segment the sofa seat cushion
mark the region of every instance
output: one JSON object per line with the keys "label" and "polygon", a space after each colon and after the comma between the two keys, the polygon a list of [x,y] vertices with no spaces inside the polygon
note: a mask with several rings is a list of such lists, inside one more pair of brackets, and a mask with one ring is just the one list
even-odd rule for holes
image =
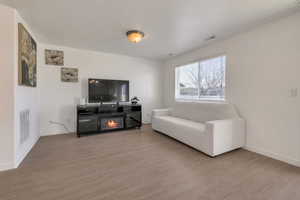
{"label": "sofa seat cushion", "polygon": [[169,124],[174,124],[180,126],[188,128],[186,129],[191,129],[198,130],[200,132],[204,132],[206,127],[205,124],[202,123],[189,120],[176,117],[170,116],[157,116],[156,118],[162,122],[165,122]]}
{"label": "sofa seat cushion", "polygon": [[208,145],[209,145],[206,141],[207,136],[206,131],[206,126],[205,124],[189,120],[171,116],[155,116],[152,120],[152,127],[153,129],[163,133],[180,141],[195,148],[204,152],[208,152]]}

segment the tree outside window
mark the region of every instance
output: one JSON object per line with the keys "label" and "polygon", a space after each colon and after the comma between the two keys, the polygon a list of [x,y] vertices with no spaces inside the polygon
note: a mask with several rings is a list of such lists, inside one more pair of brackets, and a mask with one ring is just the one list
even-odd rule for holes
{"label": "tree outside window", "polygon": [[210,59],[182,66],[176,68],[176,99],[189,100],[225,100],[225,78],[226,60],[226,56],[221,56]]}

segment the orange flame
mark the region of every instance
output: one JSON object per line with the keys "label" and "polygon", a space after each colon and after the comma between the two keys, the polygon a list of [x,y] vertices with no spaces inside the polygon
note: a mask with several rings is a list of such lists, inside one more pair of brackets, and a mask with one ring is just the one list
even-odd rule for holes
{"label": "orange flame", "polygon": [[108,127],[111,128],[118,128],[119,124],[118,122],[117,124],[117,122],[113,120],[109,120],[107,123]]}

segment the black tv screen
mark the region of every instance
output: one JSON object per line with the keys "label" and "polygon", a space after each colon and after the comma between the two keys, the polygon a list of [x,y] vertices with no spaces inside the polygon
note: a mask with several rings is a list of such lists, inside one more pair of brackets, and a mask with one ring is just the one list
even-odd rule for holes
{"label": "black tv screen", "polygon": [[89,86],[89,101],[90,103],[109,102],[128,102],[129,100],[129,81],[125,80],[117,80],[97,79],[90,79],[88,80]]}

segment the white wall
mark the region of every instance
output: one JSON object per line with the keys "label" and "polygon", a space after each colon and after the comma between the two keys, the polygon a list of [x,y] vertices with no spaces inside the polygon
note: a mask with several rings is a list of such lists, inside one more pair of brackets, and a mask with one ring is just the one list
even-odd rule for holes
{"label": "white wall", "polygon": [[[39,43],[28,25],[20,16],[16,11],[15,30],[15,68],[14,75],[15,81],[14,79],[15,87],[15,168],[19,165],[37,141],[39,137],[39,120],[38,87],[30,87],[22,86],[18,85],[18,23],[22,23],[25,28],[29,32],[36,42],[39,47]],[[24,110],[30,110],[30,132],[29,137],[22,145],[20,142],[20,117],[19,113]],[[38,61],[41,58],[37,57]],[[39,68],[39,65],[36,67]],[[36,83],[39,85],[39,82]]]}
{"label": "white wall", "polygon": [[[76,105],[81,97],[87,97],[88,93],[87,78],[96,78],[126,80],[130,80],[130,96],[137,96],[141,98],[143,107],[143,123],[149,123],[152,109],[161,107],[162,103],[162,67],[160,63],[143,59],[119,55],[96,52],[49,45],[40,45],[38,58],[39,56],[38,83],[40,104],[41,120],[40,130],[42,135],[47,135],[64,133],[69,132],[75,132],[75,120],[76,115],[75,111]],[[60,71],[61,67],[55,66],[45,65],[44,54],[45,49],[63,50],[65,57],[65,67],[74,67],[79,69],[79,75],[80,81],[77,83],[65,83],[61,81]],[[62,126],[49,123],[49,121],[59,122],[65,124],[69,130],[65,130]]]}
{"label": "white wall", "polygon": [[0,5],[0,25],[1,29],[0,34],[0,92],[0,155],[0,170],[3,170],[11,168],[14,166],[14,107],[14,61],[15,57],[14,50],[14,25],[15,13],[13,9]]}
{"label": "white wall", "polygon": [[[0,75],[0,91],[1,95],[0,114],[0,171],[17,167],[25,157],[39,138],[39,129],[38,98],[38,89],[18,85],[18,22],[22,23],[29,32],[34,37],[27,24],[19,15],[16,10],[11,8],[0,5],[0,25],[1,29],[0,36],[0,57],[1,55],[0,64],[1,68]],[[19,112],[25,109],[30,109],[30,136],[22,145],[20,142],[20,123]]]}
{"label": "white wall", "polygon": [[247,121],[247,148],[254,151],[300,166],[300,97],[291,98],[291,88],[298,88],[300,96],[300,59],[299,55],[300,49],[300,12],[291,16],[269,24],[259,27],[254,30],[208,46],[169,60],[166,64],[165,71],[165,75],[164,102],[166,106],[172,106],[174,102],[174,66],[205,58],[212,56],[223,54],[227,54],[227,88],[226,92],[228,101],[236,105],[242,115]]}

